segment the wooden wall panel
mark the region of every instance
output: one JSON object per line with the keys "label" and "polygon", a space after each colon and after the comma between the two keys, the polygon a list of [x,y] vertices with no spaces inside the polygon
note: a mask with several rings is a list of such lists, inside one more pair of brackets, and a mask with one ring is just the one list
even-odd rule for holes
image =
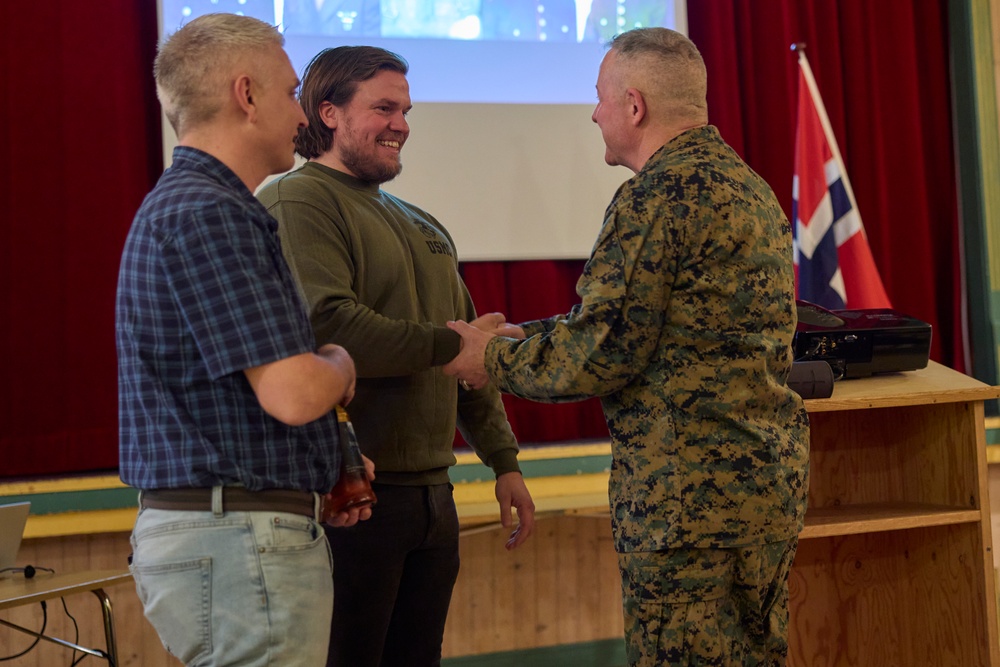
{"label": "wooden wall panel", "polygon": [[[529,542],[511,553],[503,548],[508,533],[500,527],[468,532],[461,539],[462,566],[447,624],[444,651],[446,657],[506,651],[621,637],[623,633],[619,580],[608,516],[582,517],[564,515],[541,519]],[[97,569],[125,569],[130,550],[128,533],[103,533],[94,535],[29,539],[23,542],[18,563],[53,568],[61,572]],[[143,614],[132,584],[123,584],[105,590],[113,605],[121,667],[176,667],[180,664],[165,651]],[[80,624],[80,644],[104,650],[103,626],[97,597],[88,593],[66,598],[67,607]],[[71,651],[42,641],[35,649],[14,663],[20,667],[49,667],[70,662]],[[73,627],[57,600],[48,603],[48,635],[73,638]],[[41,607],[33,605],[0,612],[0,618],[31,628],[41,628]],[[15,653],[31,644],[31,637],[0,626],[0,657]],[[99,664],[91,656],[86,662]]]}
{"label": "wooden wall panel", "polygon": [[444,656],[451,657],[576,643],[624,636],[617,560],[612,543],[609,517],[561,515],[540,520],[531,539],[513,552],[505,551],[506,530],[499,528],[465,534],[461,543],[462,570],[456,587],[445,635]]}

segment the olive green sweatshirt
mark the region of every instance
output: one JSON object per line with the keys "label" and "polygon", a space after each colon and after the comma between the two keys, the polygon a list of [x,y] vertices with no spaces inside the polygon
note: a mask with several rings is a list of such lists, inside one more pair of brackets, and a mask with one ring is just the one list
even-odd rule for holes
{"label": "olive green sweatshirt", "polygon": [[432,216],[371,184],[311,161],[301,168],[269,183],[257,196],[278,221],[283,251],[307,304],[318,345],[333,343],[343,346],[354,359],[358,375],[356,394],[348,409],[363,452],[375,462],[377,482],[394,484],[432,484],[448,482],[447,469],[456,462],[452,449],[456,423],[464,438],[496,475],[517,470],[517,444],[508,423],[499,392],[492,385],[471,392],[460,389],[455,378],[444,375],[439,367],[457,355],[461,339],[444,325],[449,320],[476,318],[473,302],[459,274],[454,242],[445,228]]}

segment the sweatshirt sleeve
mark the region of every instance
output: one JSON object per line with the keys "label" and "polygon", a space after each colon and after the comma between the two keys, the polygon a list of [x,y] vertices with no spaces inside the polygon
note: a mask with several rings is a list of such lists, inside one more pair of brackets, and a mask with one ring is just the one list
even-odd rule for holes
{"label": "sweatshirt sleeve", "polygon": [[[457,427],[462,436],[483,462],[492,469],[497,478],[504,473],[520,471],[517,459],[518,444],[508,421],[500,392],[490,383],[484,387],[475,391],[458,388],[457,409]],[[459,307],[459,317],[468,321],[475,319],[476,311],[470,295],[463,287],[463,302]]]}
{"label": "sweatshirt sleeve", "polygon": [[294,200],[279,200],[268,211],[278,220],[283,252],[307,304],[318,344],[335,343],[344,347],[354,359],[359,377],[381,377],[404,376],[446,363],[457,354],[460,346],[460,337],[445,326],[387,317],[362,304],[355,290],[356,267],[343,220],[336,210],[322,210],[308,203]]}
{"label": "sweatshirt sleeve", "polygon": [[467,391],[459,388],[458,399],[458,415],[457,426],[463,437],[484,463],[491,468],[496,476],[509,472],[516,472],[520,470],[517,459],[518,445],[508,421],[499,391],[492,385],[488,385],[481,389]]}

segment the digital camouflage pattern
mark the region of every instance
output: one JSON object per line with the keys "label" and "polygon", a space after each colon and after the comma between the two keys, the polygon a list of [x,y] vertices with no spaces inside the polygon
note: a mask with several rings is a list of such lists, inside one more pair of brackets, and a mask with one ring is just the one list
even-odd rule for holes
{"label": "digital camouflage pattern", "polygon": [[673,665],[709,667],[776,667],[784,665],[788,650],[788,580],[797,546],[797,537],[785,541],[747,548],[634,552],[619,555],[623,591],[626,652],[629,664],[638,667]]}
{"label": "digital camouflage pattern", "polygon": [[791,229],[770,187],[726,145],[712,125],[686,131],[658,150],[635,176],[621,186],[607,210],[603,226],[576,290],[582,301],[566,315],[524,324],[526,341],[495,337],[485,351],[487,372],[501,391],[538,401],[565,401],[600,395],[612,440],[610,496],[616,547],[619,552],[757,545],[790,539],[802,529],[808,481],[808,419],[800,397],[784,384],[792,362],[790,345],[795,326]]}

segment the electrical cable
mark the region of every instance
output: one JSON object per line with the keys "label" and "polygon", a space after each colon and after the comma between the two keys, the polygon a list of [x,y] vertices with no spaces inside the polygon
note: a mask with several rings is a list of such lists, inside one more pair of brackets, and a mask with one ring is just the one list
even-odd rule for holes
{"label": "electrical cable", "polygon": [[[61,598],[62,603],[65,615],[72,621],[74,629],[74,644],[79,644],[79,629],[78,624],[74,616],[69,611],[65,598]],[[69,667],[74,667],[82,662],[86,658],[92,654],[87,653],[83,653],[78,657],[76,656],[77,650],[73,648],[73,657]],[[98,649],[94,649],[103,659],[107,660],[110,667],[117,667],[108,652]]]}
{"label": "electrical cable", "polygon": [[[0,661],[8,661],[16,659],[23,656],[36,647],[41,639],[41,636],[36,636],[33,642],[25,650],[13,655],[4,657],[0,657]],[[44,634],[47,624],[47,608],[46,601],[42,600],[40,603],[43,613],[43,621],[41,629],[36,633],[40,635]]]}
{"label": "electrical cable", "polygon": [[0,569],[0,573],[9,572],[18,573],[22,573],[26,579],[30,579],[34,578],[38,571],[42,571],[54,573],[54,569],[39,566],[37,567],[30,564],[24,567],[11,567]]}
{"label": "electrical cable", "polygon": [[[74,629],[74,637],[73,644],[79,644],[79,626],[74,616],[69,612],[65,597],[60,598],[65,615],[69,618],[73,625]],[[78,664],[87,654],[84,653],[78,660],[76,657],[77,650],[73,649],[72,659],[70,664],[71,666]]]}

